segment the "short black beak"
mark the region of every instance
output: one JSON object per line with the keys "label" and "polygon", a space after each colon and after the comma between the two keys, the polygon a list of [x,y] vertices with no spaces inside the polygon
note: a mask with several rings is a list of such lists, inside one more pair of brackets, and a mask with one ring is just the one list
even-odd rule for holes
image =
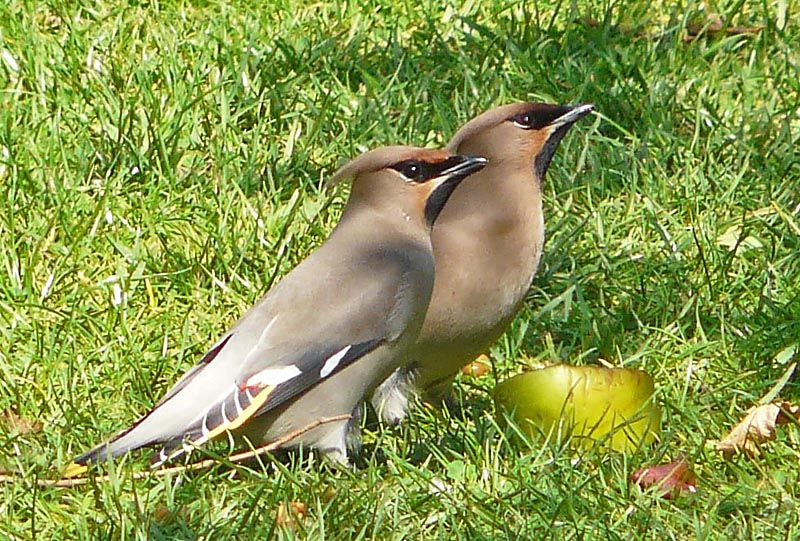
{"label": "short black beak", "polygon": [[467,156],[455,155],[442,162],[443,171],[435,178],[430,181],[434,185],[425,203],[425,216],[427,225],[431,228],[450,196],[461,181],[484,168],[488,162],[486,158],[475,156]]}
{"label": "short black beak", "polygon": [[586,116],[594,110],[594,104],[582,104],[570,107],[569,108],[566,113],[558,117],[551,121],[550,126],[553,126],[557,128],[567,125],[571,125],[582,118]]}
{"label": "short black beak", "polygon": [[537,178],[541,181],[543,180],[551,162],[553,156],[559,144],[571,126],[577,121],[586,116],[594,110],[594,104],[583,104],[569,107],[566,112],[552,120],[547,127],[551,130],[548,138],[534,159],[534,172]]}
{"label": "short black beak", "polygon": [[443,169],[439,176],[439,182],[445,182],[447,176],[458,176],[464,178],[484,168],[487,163],[487,159],[479,156],[469,156],[455,155],[442,162]]}

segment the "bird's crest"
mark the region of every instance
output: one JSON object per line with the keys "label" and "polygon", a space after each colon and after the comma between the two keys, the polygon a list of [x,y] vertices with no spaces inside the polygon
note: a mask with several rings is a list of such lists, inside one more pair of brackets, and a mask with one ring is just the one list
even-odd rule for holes
{"label": "bird's crest", "polygon": [[477,116],[461,127],[448,143],[446,148],[454,153],[464,141],[476,134],[500,124],[505,121],[518,114],[526,112],[536,104],[532,102],[521,102],[501,106],[489,110]]}

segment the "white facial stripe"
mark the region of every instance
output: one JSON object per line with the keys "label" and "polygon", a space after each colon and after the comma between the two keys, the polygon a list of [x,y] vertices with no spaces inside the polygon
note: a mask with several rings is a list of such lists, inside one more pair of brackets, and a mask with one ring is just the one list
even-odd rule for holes
{"label": "white facial stripe", "polygon": [[343,358],[352,347],[349,345],[344,348],[329,358],[324,364],[320,371],[320,377],[324,378],[331,374],[335,369]]}
{"label": "white facial stripe", "polygon": [[246,387],[256,387],[277,386],[285,382],[298,376],[302,373],[295,364],[281,367],[269,368],[257,373],[249,378],[245,383]]}

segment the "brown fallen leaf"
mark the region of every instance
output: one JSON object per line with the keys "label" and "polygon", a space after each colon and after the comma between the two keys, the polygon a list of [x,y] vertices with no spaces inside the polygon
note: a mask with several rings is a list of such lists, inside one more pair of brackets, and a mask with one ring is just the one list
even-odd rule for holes
{"label": "brown fallen leaf", "polygon": [[287,504],[284,502],[280,503],[277,509],[276,520],[278,526],[293,530],[296,526],[297,522],[302,521],[306,515],[306,507],[304,503],[295,501],[292,501]]}
{"label": "brown fallen leaf", "polygon": [[9,408],[0,413],[0,425],[5,431],[22,435],[41,431],[43,427],[41,422],[24,418],[19,415],[13,408]]}
{"label": "brown fallen leaf", "polygon": [[479,356],[472,362],[462,367],[461,372],[465,375],[475,377],[481,377],[491,372],[490,358],[484,354]]}
{"label": "brown fallen leaf", "polygon": [[726,32],[730,35],[752,35],[758,33],[765,28],[765,25],[756,25],[752,26],[741,26],[729,27]]}
{"label": "brown fallen leaf", "polygon": [[686,24],[687,31],[690,36],[696,37],[704,33],[714,36],[713,35],[721,31],[723,27],[723,20],[719,14],[711,13],[707,15],[705,20],[701,22],[696,20],[690,21]]}
{"label": "brown fallen leaf", "polygon": [[166,521],[170,517],[172,513],[168,506],[160,502],[155,508],[153,513],[153,517],[156,522],[162,523]]}
{"label": "brown fallen leaf", "polygon": [[656,486],[664,499],[670,499],[682,492],[697,493],[695,474],[691,470],[689,464],[683,456],[679,456],[674,462],[642,468],[633,473],[630,477],[631,481],[644,489]]}
{"label": "brown fallen leaf", "polygon": [[741,26],[737,26],[725,27],[724,22],[720,15],[716,14],[709,14],[704,22],[692,21],[688,22],[686,26],[688,34],[684,37],[684,41],[689,42],[701,37],[707,37],[714,38],[720,35],[723,31],[727,35],[753,35],[758,33],[765,28],[765,25]]}
{"label": "brown fallen leaf", "polygon": [[153,518],[157,523],[164,524],[173,523],[177,521],[185,521],[189,519],[189,514],[187,508],[182,506],[175,509],[171,508],[163,503],[158,503],[153,511]]}
{"label": "brown fallen leaf", "polygon": [[800,407],[784,401],[760,405],[749,409],[742,420],[721,440],[716,442],[716,449],[722,452],[724,456],[728,458],[740,452],[744,453],[752,457],[760,456],[760,444],[774,439],[776,426],[787,422],[792,419],[800,420]]}

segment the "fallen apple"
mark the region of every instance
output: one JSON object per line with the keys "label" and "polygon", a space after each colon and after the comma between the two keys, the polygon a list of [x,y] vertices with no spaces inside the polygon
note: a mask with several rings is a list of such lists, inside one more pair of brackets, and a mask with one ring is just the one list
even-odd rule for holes
{"label": "fallen apple", "polygon": [[521,428],[531,435],[555,436],[560,429],[562,437],[569,436],[572,442],[587,448],[599,443],[619,451],[627,451],[653,442],[660,428],[660,410],[653,400],[654,386],[652,377],[645,372],[636,369],[587,366],[554,365],[543,369],[522,373],[496,385],[494,396],[498,410],[507,412]]}

